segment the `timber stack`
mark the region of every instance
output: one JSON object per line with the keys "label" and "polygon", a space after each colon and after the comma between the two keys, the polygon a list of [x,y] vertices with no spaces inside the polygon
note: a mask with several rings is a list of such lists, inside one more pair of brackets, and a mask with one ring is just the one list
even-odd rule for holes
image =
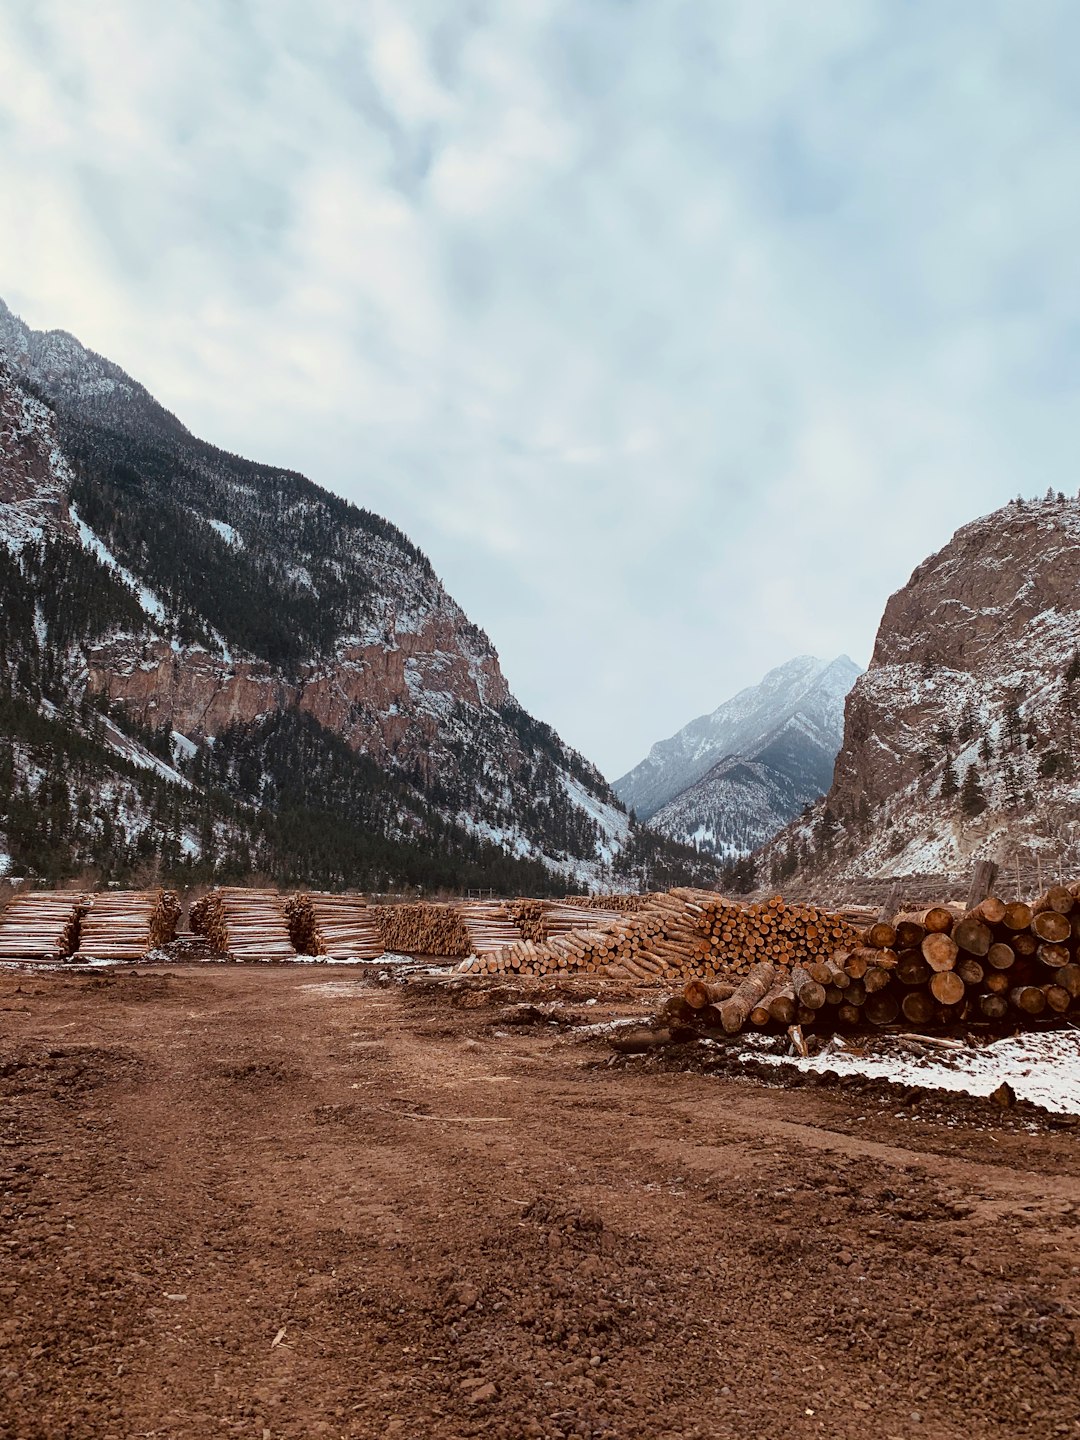
{"label": "timber stack", "polygon": [[69,958],[77,947],[80,921],[88,903],[88,897],[78,892],[25,892],[14,897],[0,914],[0,961],[15,960],[59,961]]}
{"label": "timber stack", "polygon": [[619,921],[625,912],[597,907],[589,907],[583,914],[583,908],[561,902],[533,899],[518,899],[508,902],[507,908],[523,939],[543,943],[557,936],[584,928],[592,928]]}
{"label": "timber stack", "polygon": [[507,902],[497,901],[473,901],[460,906],[460,913],[468,935],[470,952],[477,955],[491,954],[523,941],[523,936],[511,913]]}
{"label": "timber stack", "polygon": [[[1080,883],[1054,886],[1033,903],[986,897],[971,908],[939,905],[921,912],[900,912],[890,921],[875,921],[827,957],[783,969],[770,958],[756,964],[729,996],[698,982],[687,983],[680,1000],[682,1021],[733,1035],[749,1025],[759,1027],[867,1028],[900,1025],[922,1030],[962,1023],[1001,1022],[1016,1024],[1080,1013]],[[659,1020],[672,1022],[670,1001]]]}
{"label": "timber stack", "polygon": [[656,895],[619,892],[614,893],[566,896],[561,903],[574,908],[592,910],[606,910],[633,913],[646,908]]}
{"label": "timber stack", "polygon": [[712,892],[681,889],[649,896],[640,909],[553,937],[543,944],[525,940],[485,955],[475,954],[457,968],[466,973],[511,973],[546,975],[577,971],[656,984],[676,980],[723,981],[746,976],[757,962],[769,960],[781,968],[794,968],[807,961],[826,961],[837,944],[853,941],[855,933],[845,921],[808,905],[787,906],[780,897],[760,904],[740,904]]}
{"label": "timber stack", "polygon": [[454,957],[461,957],[470,954],[470,939],[459,907],[433,903],[383,904],[375,908],[385,950],[398,953]]}
{"label": "timber stack", "polygon": [[224,887],[215,890],[192,906],[190,914],[191,930],[207,938],[215,949],[237,960],[293,960],[297,953],[291,939],[284,898],[276,890]]}
{"label": "timber stack", "polygon": [[82,918],[75,960],[138,961],[152,951],[174,940],[181,907],[176,892],[158,889],[150,891],[124,891],[106,892],[93,896]]}
{"label": "timber stack", "polygon": [[375,959],[385,952],[377,908],[369,905],[363,897],[314,892],[292,895],[284,902],[293,945],[300,954],[356,959]]}

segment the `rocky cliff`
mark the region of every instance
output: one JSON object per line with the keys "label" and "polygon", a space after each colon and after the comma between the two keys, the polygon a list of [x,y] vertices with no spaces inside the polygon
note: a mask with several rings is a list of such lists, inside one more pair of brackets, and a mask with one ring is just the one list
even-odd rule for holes
{"label": "rocky cliff", "polygon": [[762,869],[775,875],[792,869],[864,877],[934,873],[961,877],[977,858],[994,858],[1011,867],[1023,852],[1038,852],[1050,867],[1080,865],[1080,785],[1077,774],[1080,706],[1080,500],[1050,494],[1042,501],[1016,501],[962,528],[943,549],[922,563],[885,607],[869,669],[856,683],[846,702],[844,734],[833,785],[808,823],[795,826],[765,853]]}
{"label": "rocky cliff", "polygon": [[[211,782],[232,788],[239,802],[259,806],[264,783],[214,772],[214,747],[238,734],[265,748],[267,728],[284,716],[302,720],[363,761],[369,790],[379,776],[400,788],[378,822],[397,841],[449,825],[460,849],[473,841],[538,866],[563,883],[604,884],[648,855],[664,869],[654,841],[636,831],[598,771],[514,701],[492,644],[445,591],[428,561],[394,525],[317,488],[301,475],[235,457],[197,439],[124,372],[62,332],[34,333],[0,303],[0,526],[6,588],[0,664],[8,698],[31,703],[46,721],[79,710],[107,716],[141,746],[167,738],[167,783]],[[183,838],[187,854],[201,853],[207,832],[189,825]]]}

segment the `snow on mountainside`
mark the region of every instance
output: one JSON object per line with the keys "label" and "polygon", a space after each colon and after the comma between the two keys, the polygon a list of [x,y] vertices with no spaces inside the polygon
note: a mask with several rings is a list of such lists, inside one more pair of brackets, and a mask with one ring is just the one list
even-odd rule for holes
{"label": "snow on mountainside", "polygon": [[1016,501],[960,529],[943,549],[922,563],[885,607],[870,668],[856,683],[847,701],[844,740],[836,765],[834,785],[808,821],[794,825],[767,848],[759,868],[764,879],[795,872],[871,878],[918,874],[966,875],[975,859],[992,858],[1011,866],[1018,851],[1037,850],[1048,864],[1080,865],[1080,499],[1049,495],[1041,501]]}
{"label": "snow on mountainside", "polygon": [[[601,887],[664,845],[632,826],[600,773],[513,700],[490,640],[446,593],[425,556],[393,525],[326,492],[300,475],[244,460],[196,439],[128,375],[63,332],[33,333],[0,302],[0,536],[15,565],[0,574],[6,588],[0,661],[22,700],[47,692],[58,716],[91,706],[131,721],[138,743],[169,734],[186,777],[226,787],[241,803],[261,806],[268,794],[300,811],[334,765],[342,767],[342,788],[381,795],[378,823],[387,845],[409,845],[448,826],[454,852],[469,857],[481,843],[571,882]],[[289,783],[285,771],[301,752],[319,772]],[[310,747],[345,747],[316,761]],[[663,865],[684,863],[669,845]],[[115,752],[95,720],[97,741]]]}
{"label": "snow on mountainside", "polygon": [[665,835],[723,857],[745,854],[759,846],[828,787],[841,737],[844,698],[860,671],[845,655],[829,662],[803,655],[769,672],[759,685],[744,690],[708,716],[700,717],[668,740],[655,744],[646,760],[613,785],[617,795]]}

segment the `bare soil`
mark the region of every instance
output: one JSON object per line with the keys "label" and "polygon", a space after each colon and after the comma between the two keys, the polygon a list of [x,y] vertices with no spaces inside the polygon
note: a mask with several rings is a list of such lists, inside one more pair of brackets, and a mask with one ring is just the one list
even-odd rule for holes
{"label": "bare soil", "polygon": [[[924,1103],[870,1087],[788,1087],[735,1073],[705,1074],[656,1060],[615,1057],[601,1041],[575,1045],[565,1026],[504,1010],[505,997],[426,984],[375,986],[346,968],[227,967],[89,974],[0,975],[0,1434],[24,1440],[103,1437],[596,1437],[836,1437],[840,1440],[1080,1436],[1080,1133],[982,1101]],[[610,1007],[568,996],[562,1018],[601,1018]]]}

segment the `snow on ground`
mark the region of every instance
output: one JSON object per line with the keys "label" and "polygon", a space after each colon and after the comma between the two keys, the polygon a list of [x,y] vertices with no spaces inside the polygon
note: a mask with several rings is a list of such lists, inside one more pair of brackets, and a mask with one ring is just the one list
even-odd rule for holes
{"label": "snow on ground", "polygon": [[112,750],[143,769],[154,771],[164,779],[188,789],[194,788],[190,780],[123,732],[107,717],[102,717],[101,721],[106,742]]}
{"label": "snow on ground", "polygon": [[234,527],[223,521],[215,519],[210,519],[206,522],[231,546],[238,548],[243,548],[243,541],[239,533]]}
{"label": "snow on ground", "polygon": [[810,1059],[794,1058],[753,1050],[753,1058],[776,1064],[790,1064],[803,1071],[826,1072],[885,1080],[901,1085],[989,1096],[1006,1081],[1018,1097],[1056,1113],[1080,1115],[1080,1030],[1071,1028],[1046,1032],[1028,1032],[977,1048],[967,1046],[923,1056],[899,1044],[888,1050],[876,1047],[873,1052],[861,1050],[837,1037]]}
{"label": "snow on ground", "polygon": [[159,623],[164,623],[167,617],[166,609],[158,597],[116,559],[108,548],[78,514],[72,503],[69,507],[71,517],[84,547],[93,554],[108,568],[112,570],[129,586],[134,590],[144,611]]}

